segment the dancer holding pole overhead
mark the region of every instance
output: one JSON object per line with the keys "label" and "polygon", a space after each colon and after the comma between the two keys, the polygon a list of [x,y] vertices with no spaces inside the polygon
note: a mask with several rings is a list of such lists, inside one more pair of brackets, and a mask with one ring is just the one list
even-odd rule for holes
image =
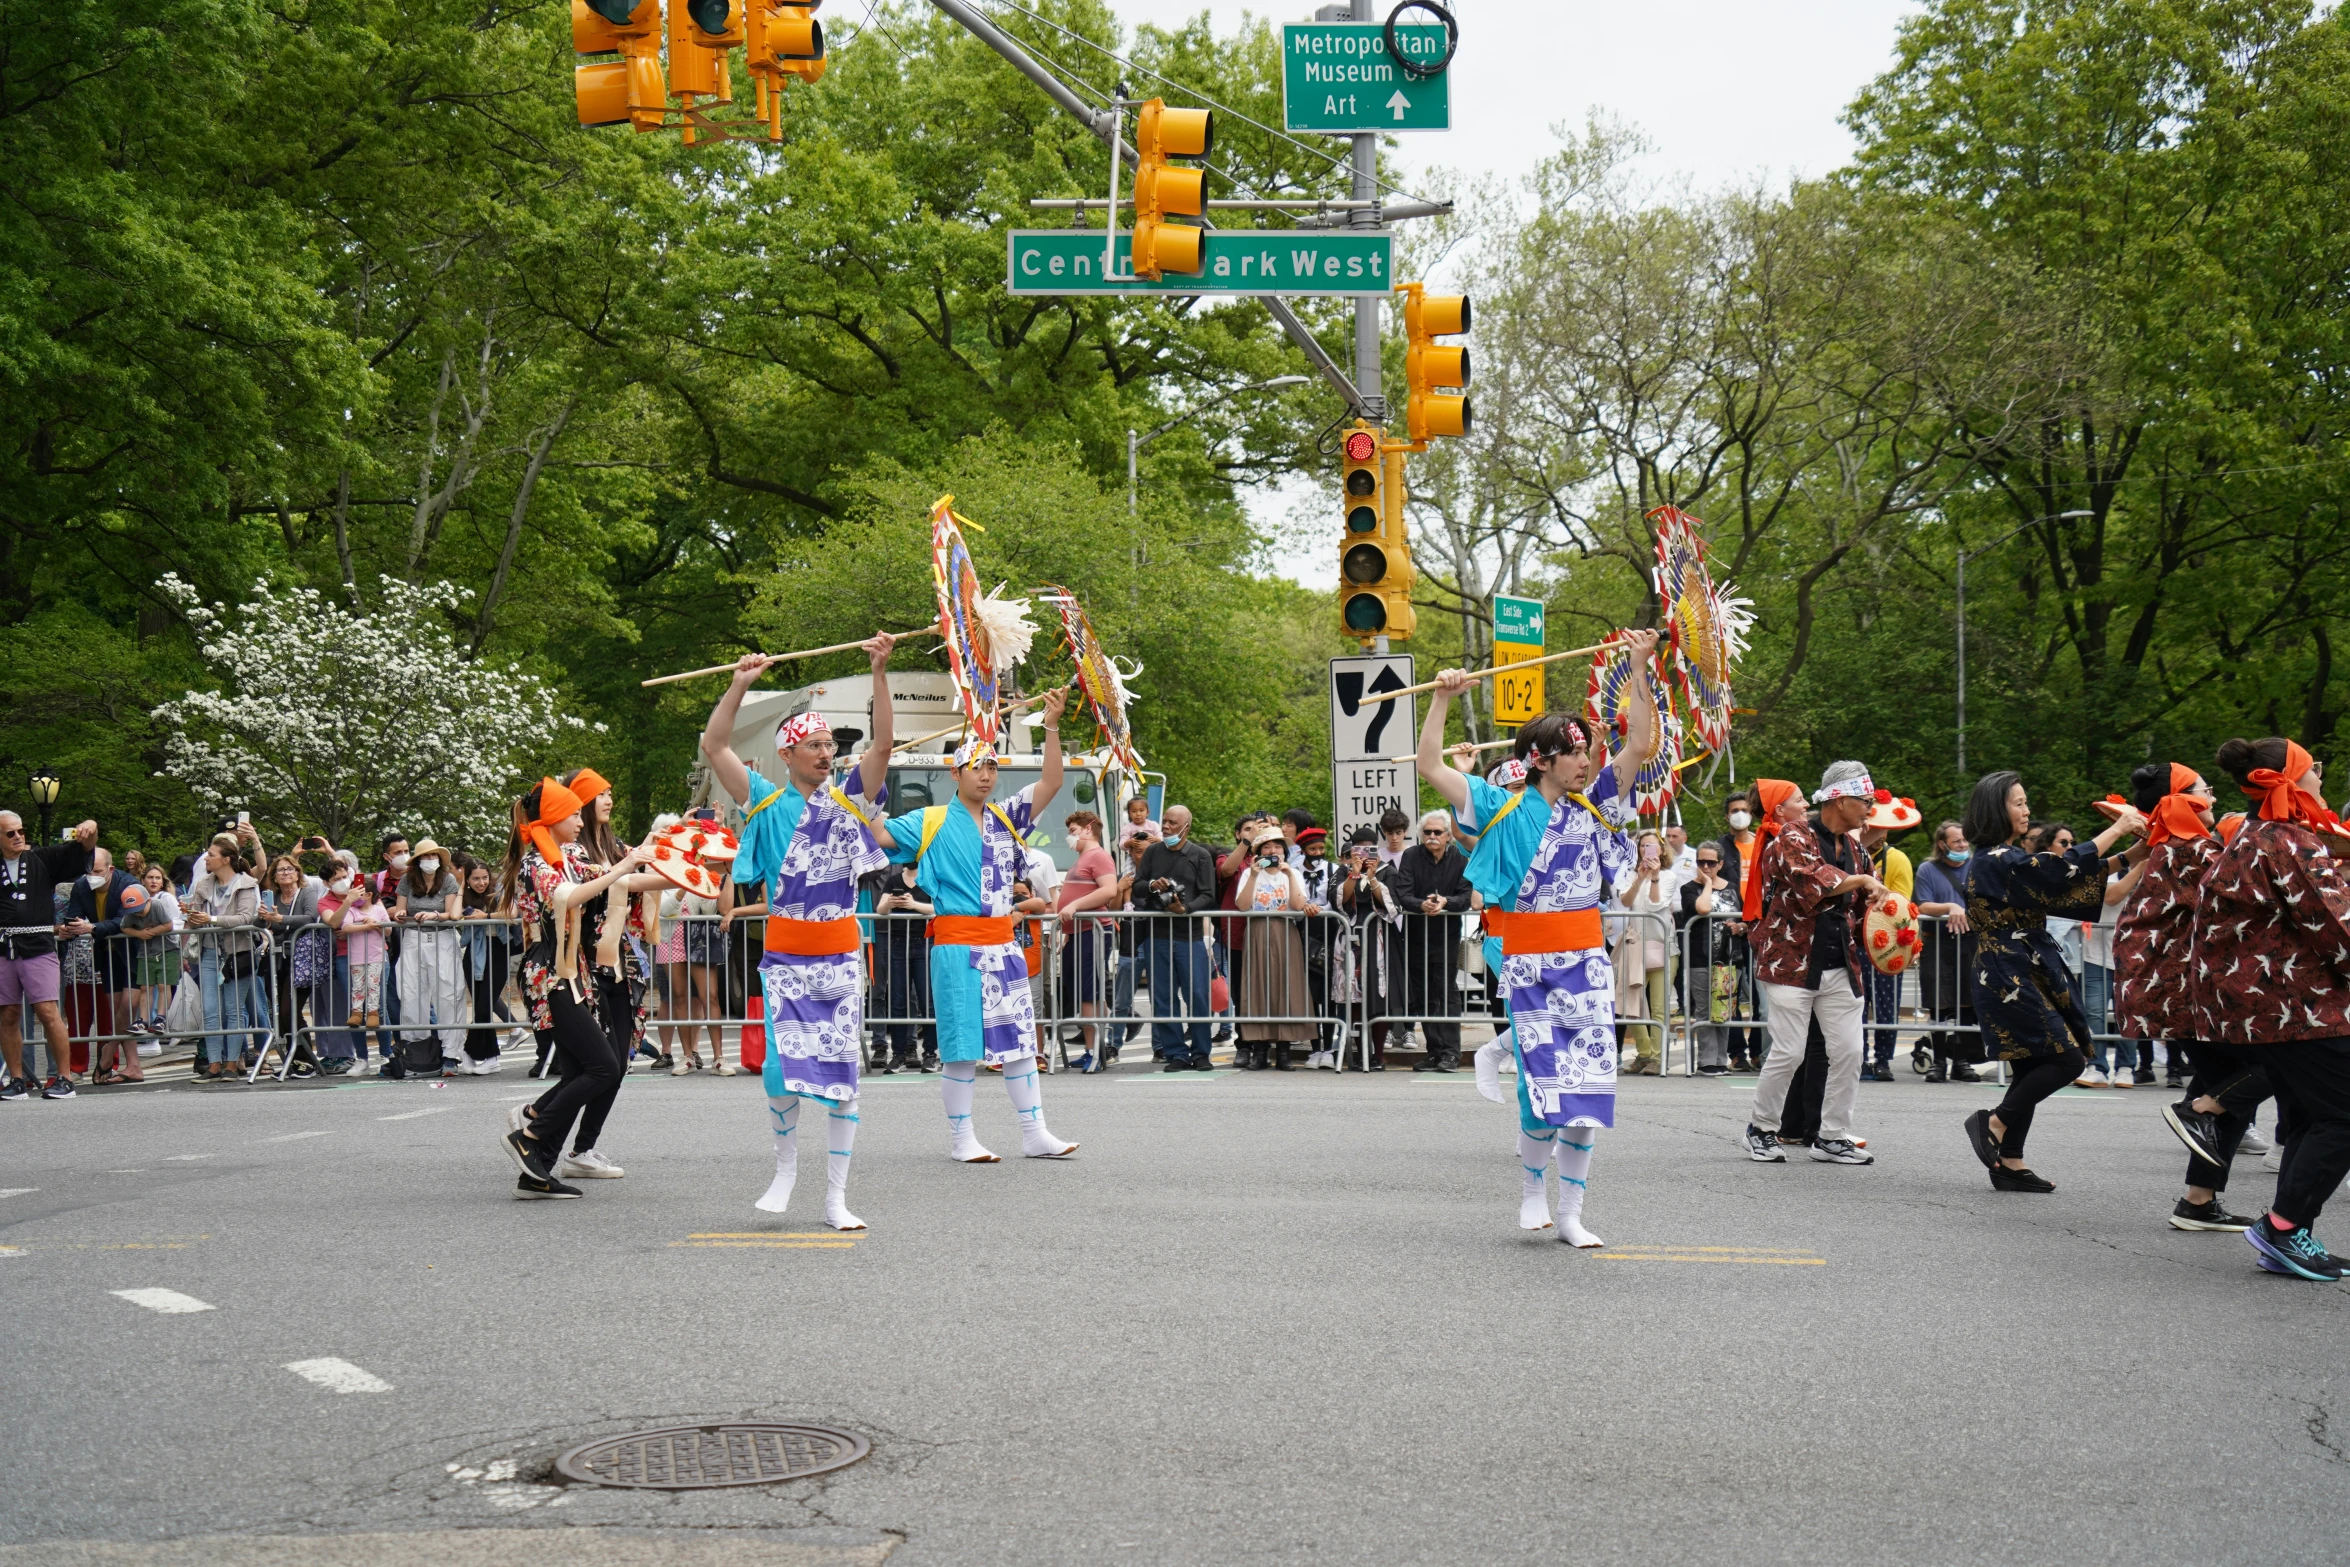
{"label": "dancer holding pole overhead", "polygon": [[777,729],[776,747],[786,778],[780,786],[750,768],[733,752],[731,740],[742,698],[775,659],[755,654],[743,658],[706,724],[700,748],[718,783],[746,809],[733,874],[738,883],[764,882],[770,893],[760,973],[767,1038],[763,1072],[777,1169],[757,1208],[785,1213],[797,1177],[797,1128],[804,1098],[819,1102],[827,1115],[826,1224],[843,1231],[867,1227],[846,1206],[845,1195],[859,1113],[858,1049],[863,1030],[861,936],[856,913],[858,879],[888,863],[867,833],[885,799],[894,720],[886,669],[896,638],[883,632],[861,644],[872,669],[872,733],[858,769],[838,786],[830,777],[838,746],[823,715],[812,711],[789,718]]}
{"label": "dancer holding pole overhead", "polygon": [[2192,924],[2193,983],[2203,1028],[2198,1037],[2236,1046],[2262,1064],[2293,1132],[2286,1144],[2270,1210],[2245,1231],[2263,1270],[2320,1282],[2341,1280],[2346,1264],[2317,1242],[2311,1228],[2350,1168],[2350,880],[2341,869],[2350,840],[2319,794],[2322,773],[2307,751],[2289,739],[2271,737],[2256,741],[2232,738],[2220,747],[2217,760],[2257,807],[2212,862]]}
{"label": "dancer holding pole overhead", "polygon": [[1002,806],[991,800],[998,776],[998,757],[989,741],[966,740],[950,758],[957,794],[952,802],[890,818],[872,828],[893,862],[920,866],[921,884],[934,893],[935,913],[930,921],[932,993],[937,1022],[943,1093],[952,1157],[967,1164],[1000,1162],[979,1141],[972,1126],[974,1087],[980,1062],[1001,1066],[1004,1084],[1022,1124],[1023,1151],[1029,1158],[1062,1158],[1079,1146],[1054,1137],[1045,1123],[1035,1062],[1038,1036],[1025,959],[1014,941],[1013,884],[1024,877],[1023,843],[1037,815],[1059,790],[1063,765],[1059,726],[1069,691],[1057,686],[1042,701],[1044,745],[1039,779]]}
{"label": "dancer holding pole overhead", "polygon": [[[1562,1241],[1583,1249],[1604,1244],[1580,1222],[1598,1128],[1613,1126],[1615,1098],[1614,979],[1603,936],[1600,900],[1603,880],[1627,881],[1632,868],[1630,787],[1640,758],[1648,752],[1658,719],[1647,680],[1634,680],[1624,743],[1605,766],[1603,748],[1578,719],[1549,713],[1520,728],[1512,751],[1529,776],[1520,794],[1455,770],[1440,757],[1447,708],[1475,677],[1458,669],[1438,675],[1416,758],[1417,768],[1479,841],[1467,874],[1485,903],[1485,927],[1498,937],[1518,1071],[1521,1228],[1550,1228],[1544,1189],[1545,1169],[1555,1160],[1560,1178],[1556,1224]],[[1652,656],[1659,633],[1646,630],[1625,633],[1636,667]]]}

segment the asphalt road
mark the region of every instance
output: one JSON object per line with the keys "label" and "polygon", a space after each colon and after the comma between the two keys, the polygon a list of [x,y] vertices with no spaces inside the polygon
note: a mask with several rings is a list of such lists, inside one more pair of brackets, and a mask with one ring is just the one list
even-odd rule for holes
{"label": "asphalt road", "polygon": [[[770,1170],[757,1078],[632,1078],[604,1142],[629,1173],[570,1203],[517,1203],[497,1137],[505,1103],[533,1087],[516,1073],[446,1083],[151,1089],[0,1106],[0,1287],[15,1352],[0,1364],[0,1563],[463,1562],[905,1564],[1614,1561],[2000,1563],[2341,1562],[2340,1503],[2350,1495],[2350,1293],[2260,1275],[2240,1237],[2168,1230],[2184,1155],[2157,1118],[2162,1090],[2067,1092],[2042,1110],[2032,1154],[2054,1197],[1993,1194],[1958,1126],[1991,1090],[1903,1081],[1861,1089],[1875,1168],[1750,1165],[1734,1143],[1752,1081],[1634,1080],[1597,1156],[1587,1220],[1611,1245],[1592,1255],[1518,1232],[1511,1116],[1457,1077],[1127,1073],[1046,1081],[1052,1125],[1084,1146],[1066,1163],[951,1164],[932,1077],[869,1084],[851,1200],[873,1228],[847,1245],[820,1229],[821,1156],[806,1156],[796,1210],[779,1223],[750,1207]],[[823,1421],[867,1434],[871,1457],[818,1479],[674,1496],[549,1483],[553,1455],[596,1434],[719,1418]],[[980,1083],[979,1132],[1001,1153],[1018,1147],[1001,1089]],[[2274,1178],[2241,1160],[2233,1200],[2257,1211]],[[2322,1229],[2350,1244],[2350,1206]]]}

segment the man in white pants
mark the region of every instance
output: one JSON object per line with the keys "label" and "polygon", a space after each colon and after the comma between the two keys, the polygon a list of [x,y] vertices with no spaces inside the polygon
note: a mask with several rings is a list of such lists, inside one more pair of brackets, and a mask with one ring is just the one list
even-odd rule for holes
{"label": "man in white pants", "polygon": [[1744,916],[1750,928],[1756,978],[1767,998],[1770,1050],[1760,1076],[1744,1142],[1755,1162],[1786,1162],[1776,1136],[1792,1077],[1805,1056],[1808,1027],[1817,1018],[1829,1063],[1818,1132],[1808,1151],[1816,1161],[1861,1165],[1873,1162],[1849,1137],[1863,1048],[1863,959],[1858,914],[1868,898],[1884,892],[1854,834],[1868,815],[1875,788],[1865,767],[1854,760],[1832,763],[1813,799],[1818,813],[1807,818],[1800,789],[1780,780],[1758,780],[1754,786],[1758,840],[1746,866]]}

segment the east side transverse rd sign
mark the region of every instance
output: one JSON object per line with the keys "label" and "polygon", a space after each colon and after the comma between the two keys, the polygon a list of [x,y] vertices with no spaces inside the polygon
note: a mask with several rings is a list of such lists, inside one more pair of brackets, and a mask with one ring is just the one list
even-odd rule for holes
{"label": "east side transverse rd sign", "polygon": [[[1406,130],[1444,130],[1449,128],[1449,74],[1423,78],[1404,73],[1386,47],[1386,29],[1380,24],[1317,23],[1285,25],[1282,44],[1285,129],[1292,131],[1347,133]],[[1446,46],[1445,29],[1439,25],[1413,24],[1397,26],[1397,42],[1412,60],[1441,60]]]}
{"label": "east side transverse rd sign", "polygon": [[1130,277],[1130,234],[1119,232],[1114,243],[1115,275],[1104,280],[1104,236],[1101,230],[1053,229],[1010,232],[1008,251],[1008,284],[1011,294],[1196,294],[1211,293],[1306,295],[1387,294],[1392,288],[1392,240],[1385,232],[1214,230],[1204,236],[1200,275],[1167,274],[1157,282]]}

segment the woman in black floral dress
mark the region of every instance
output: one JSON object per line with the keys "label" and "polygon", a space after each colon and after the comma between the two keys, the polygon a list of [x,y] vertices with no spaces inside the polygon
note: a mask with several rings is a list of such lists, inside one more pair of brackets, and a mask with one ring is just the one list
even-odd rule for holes
{"label": "woman in black floral dress", "polygon": [[2085,1071],[2090,1029],[2060,950],[2045,924],[2048,916],[2095,920],[2102,906],[2110,850],[2119,840],[2144,831],[2144,817],[2132,807],[2120,807],[2116,820],[2093,840],[2060,853],[2029,853],[2020,844],[2033,820],[2020,774],[2000,770],[1977,781],[1966,811],[1963,830],[1976,849],[1967,884],[1967,921],[1977,936],[1974,989],[1977,1016],[1989,1055],[2010,1064],[2010,1086],[1998,1107],[1967,1118],[1969,1140],[1996,1190],[2046,1193],[2055,1186],[2028,1169],[2022,1156],[2036,1106]]}

